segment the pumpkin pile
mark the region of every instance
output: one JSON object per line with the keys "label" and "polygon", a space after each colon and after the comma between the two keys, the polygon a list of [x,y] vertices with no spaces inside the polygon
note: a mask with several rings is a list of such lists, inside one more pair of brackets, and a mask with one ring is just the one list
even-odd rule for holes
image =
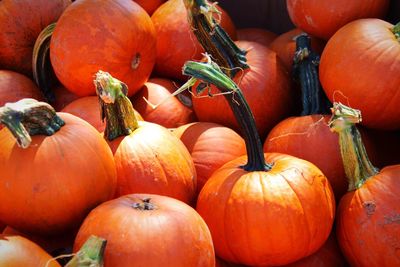
{"label": "pumpkin pile", "polygon": [[255,27],[236,28],[233,18],[215,2],[204,0],[2,0],[0,6],[0,149],[0,266],[211,267],[265,267],[276,266],[339,267],[344,266],[387,267],[400,266],[400,108],[400,24],[394,25],[387,19],[388,9],[394,5],[388,0],[339,1],[329,0],[286,0],[286,8],[294,28],[281,34]]}

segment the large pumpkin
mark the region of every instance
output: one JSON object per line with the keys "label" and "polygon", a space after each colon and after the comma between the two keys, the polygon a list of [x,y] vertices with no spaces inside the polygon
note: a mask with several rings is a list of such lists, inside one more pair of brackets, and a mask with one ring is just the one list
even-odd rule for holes
{"label": "large pumpkin", "polygon": [[23,73],[28,76],[32,76],[32,55],[35,42],[41,31],[49,24],[56,21],[62,13],[72,1],[68,0],[22,0],[18,1],[10,0],[4,0],[0,2],[0,29],[2,29],[0,33],[0,69],[8,69]]}
{"label": "large pumpkin", "polygon": [[209,229],[201,217],[189,206],[175,199],[163,196],[147,194],[131,194],[103,203],[90,213],[81,226],[75,241],[74,250],[78,250],[90,234],[102,237],[107,240],[104,256],[106,266],[116,266],[120,267],[129,266],[157,267],[161,266],[168,267],[215,267],[214,249]]}
{"label": "large pumpkin", "polygon": [[[24,119],[29,127],[34,127],[35,132],[39,129],[37,123],[46,130],[46,135],[32,135],[30,145],[26,148],[20,148],[18,143],[26,147],[27,143],[23,141],[17,142],[7,127],[0,130],[0,203],[0,217],[3,222],[19,231],[47,235],[59,233],[77,227],[85,217],[89,211],[100,203],[109,199],[114,195],[116,184],[116,172],[112,154],[107,144],[96,130],[86,122],[81,119],[66,113],[57,113],[65,123],[57,132],[57,128],[49,129],[48,125],[54,126],[57,120],[46,123],[47,119],[51,113],[39,103],[31,109],[25,99],[24,103],[16,103],[13,108],[17,110],[16,116],[12,115],[1,118],[14,125],[18,119]],[[18,112],[27,104],[27,110],[23,113]],[[17,126],[17,133],[23,131]]]}
{"label": "large pumpkin", "polygon": [[61,265],[47,253],[35,243],[23,237],[16,235],[8,235],[0,234],[0,266],[9,267],[36,266],[56,267],[60,267]]}
{"label": "large pumpkin", "polygon": [[344,0],[286,0],[289,15],[293,23],[298,27],[310,34],[328,40],[336,31],[349,22],[362,18],[368,18],[383,17],[386,13],[389,6],[389,0],[354,0],[350,1]]}
{"label": "large pumpkin", "polygon": [[394,25],[378,19],[362,19],[350,23],[339,30],[328,42],[321,57],[320,70],[320,79],[323,87],[329,99],[342,102],[360,110],[363,115],[362,124],[368,127],[383,129],[400,129],[400,96],[398,92],[400,85],[400,77],[396,74],[400,73],[400,45],[395,34]]}
{"label": "large pumpkin", "polygon": [[156,40],[154,27],[148,14],[137,4],[131,0],[117,0],[113,1],[103,0],[83,0],[74,2],[62,15],[58,21],[51,40],[50,51],[51,63],[58,78],[67,89],[79,96],[95,95],[95,89],[93,85],[93,77],[98,70],[105,69],[116,77],[125,81],[129,87],[129,95],[134,95],[149,77],[155,62]]}
{"label": "large pumpkin", "polygon": [[[159,7],[154,13],[151,18],[156,29],[157,35],[157,58],[155,68],[156,73],[161,77],[168,77],[183,80],[187,79],[182,74],[182,67],[187,60],[197,59],[201,59],[204,50],[198,42],[195,37],[188,22],[187,13],[183,0],[169,0]],[[218,7],[222,13],[221,16],[221,25],[234,40],[236,37],[236,31],[233,22],[225,11]]]}

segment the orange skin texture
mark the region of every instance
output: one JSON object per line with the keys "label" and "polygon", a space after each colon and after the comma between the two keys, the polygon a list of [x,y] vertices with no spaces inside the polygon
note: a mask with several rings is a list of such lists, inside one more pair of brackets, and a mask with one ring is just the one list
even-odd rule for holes
{"label": "orange skin texture", "polygon": [[152,15],[157,8],[166,1],[164,0],[135,0],[135,2],[139,4],[142,8],[144,8],[149,15]]}
{"label": "orange skin texture", "polygon": [[394,165],[383,168],[380,173],[368,179],[359,189],[349,192],[342,198],[338,207],[337,220],[337,235],[340,246],[351,266],[366,266],[370,267],[383,266],[400,266],[400,256],[399,252],[400,242],[400,226],[399,222],[400,214],[399,198],[400,190],[400,165]]}
{"label": "orange skin texture", "polygon": [[[162,77],[168,77],[181,80],[187,80],[187,76],[182,75],[182,68],[185,62],[189,60],[198,60],[202,58],[202,54],[204,50],[191,30],[191,27],[187,18],[187,12],[183,2],[183,0],[169,0],[159,7],[154,13],[151,18],[156,29],[157,35],[157,58],[155,68],[155,72]],[[222,8],[218,7],[221,12],[221,26],[228,34],[232,39],[236,40],[236,29],[230,17]]]}
{"label": "orange skin texture", "polygon": [[[66,112],[81,118],[85,120],[95,128],[101,133],[105,130],[106,123],[101,120],[100,108],[99,104],[99,100],[97,96],[88,96],[86,97],[78,98],[70,103],[62,109],[62,112]],[[135,115],[138,120],[143,120],[140,114],[135,110]]]}
{"label": "orange skin texture", "polygon": [[4,223],[20,231],[34,234],[51,235],[77,227],[83,220],[89,211],[100,203],[109,199],[114,195],[116,186],[116,172],[112,154],[107,144],[98,132],[86,122],[72,115],[65,113],[57,113],[67,123],[52,136],[45,136],[41,135],[33,136],[31,145],[26,149],[19,148],[11,133],[6,129],[0,130],[0,200],[2,204],[0,208],[0,217]]}
{"label": "orange skin texture", "polygon": [[213,172],[227,162],[245,154],[246,154],[246,148],[244,140],[241,136],[231,129],[218,124],[206,122],[195,122],[180,127],[174,130],[173,132],[185,145],[191,155],[195,165],[197,176],[197,192],[198,194]]}
{"label": "orange skin texture", "polygon": [[265,153],[266,162],[274,164],[271,171],[253,171],[249,172],[240,167],[247,162],[247,156],[240,157],[227,163],[215,172],[205,185],[200,193],[197,204],[197,210],[204,219],[209,227],[212,234],[217,256],[227,261],[253,266],[269,266],[282,265],[290,263],[312,254],[321,247],[328,237],[332,227],[335,211],[335,204],[332,190],[327,179],[318,168],[306,161],[287,155],[275,153]]}
{"label": "orange skin texture", "polygon": [[56,87],[53,91],[55,95],[55,101],[52,103],[51,104],[56,111],[60,111],[67,105],[73,101],[79,98],[80,97],[67,90],[64,86],[60,85],[61,86]]}
{"label": "orange skin texture", "polygon": [[[143,117],[145,121],[156,123],[167,128],[175,128],[188,123],[195,121],[194,111],[189,107],[183,104],[178,97],[172,97],[171,95],[178,87],[172,80],[160,78],[153,78],[146,82],[140,91],[131,98],[133,106]],[[154,109],[143,99],[146,98],[150,103],[155,105],[164,102],[155,109]],[[181,95],[186,98],[191,105],[191,100],[189,96]]]}
{"label": "orange skin texture", "polygon": [[23,237],[19,236],[8,235],[0,234],[0,266],[14,267],[29,266],[40,266],[57,267],[61,267],[56,260],[52,260],[52,256],[51,256],[36,244],[29,240]]}
{"label": "orange skin texture", "polygon": [[[290,73],[292,70],[293,60],[294,54],[296,50],[296,43],[294,39],[295,37],[303,32],[301,29],[295,28],[278,36],[270,43],[269,48],[277,53],[278,57],[279,57],[283,64]],[[325,42],[315,37],[311,36],[311,45],[315,52],[321,55],[325,44]]]}
{"label": "orange skin texture", "polygon": [[8,235],[21,236],[26,238],[32,241],[38,245],[51,255],[58,255],[70,253],[73,245],[76,232],[72,233],[72,232],[63,233],[56,235],[58,236],[54,236],[48,237],[50,236],[35,235],[21,232],[16,230],[9,226],[8,226],[3,230],[2,234]]}
{"label": "orange skin texture", "polygon": [[237,38],[238,40],[251,41],[259,43],[263,45],[268,46],[277,36],[277,34],[273,32],[260,28],[244,28],[242,29],[238,29],[237,32]]}
{"label": "orange skin texture", "polygon": [[[175,199],[159,195],[145,194],[131,194],[104,203],[93,210],[85,220],[80,229],[75,241],[74,250],[76,252],[90,235],[95,235],[105,238],[107,242],[104,256],[105,266],[117,266],[122,267],[126,266],[149,267],[215,267],[215,261],[214,250],[210,232],[204,221],[194,209],[182,202]],[[152,210],[140,210],[133,207],[137,203],[141,203],[144,198],[150,198],[150,202],[156,207]]]}
{"label": "orange skin texture", "polygon": [[59,17],[62,13],[70,4],[71,0],[39,0],[31,1],[25,0],[21,1],[7,0],[2,0],[0,3],[0,29],[2,29],[0,33],[0,69],[8,69],[23,73],[28,76],[32,76],[32,56],[34,44],[39,34],[45,27],[51,23],[56,22]]}
{"label": "orange skin texture", "polygon": [[[290,87],[290,80],[286,70],[278,59],[276,53],[264,46],[254,42],[240,41],[235,42],[240,48],[248,51],[247,55],[247,62],[251,69],[244,72],[240,72],[236,74],[235,80],[239,87],[242,91],[253,113],[258,131],[262,138],[266,137],[268,131],[277,123],[288,115],[291,110],[293,99]],[[194,109],[199,121],[205,121],[217,123],[231,128],[240,133],[240,129],[232,112],[224,96],[217,94],[221,92],[213,86],[211,92],[215,96],[211,98],[207,96],[207,89],[203,92],[202,97],[192,97]]]}
{"label": "orange skin texture", "polygon": [[134,193],[146,193],[163,195],[173,197],[186,203],[191,204],[194,199],[196,190],[196,172],[194,164],[190,154],[182,142],[165,128],[156,124],[147,122],[139,122],[139,127],[129,135],[120,137],[108,142],[113,152],[118,176],[117,196]]}
{"label": "orange skin texture", "polygon": [[137,4],[131,0],[118,0],[114,1],[100,0],[75,1],[61,16],[51,39],[50,50],[50,59],[56,75],[63,85],[74,94],[81,96],[95,95],[95,87],[93,83],[93,76],[100,70],[107,71],[114,77],[126,83],[129,89],[128,96],[132,95],[139,90],[149,77],[155,63],[156,47],[156,39],[154,27],[148,14]]}
{"label": "orange skin texture", "polygon": [[400,103],[400,95],[398,91],[400,84],[400,77],[396,74],[400,73],[400,46],[391,30],[393,24],[377,19],[362,19],[348,24],[339,30],[328,42],[322,55],[319,72],[321,83],[329,99],[346,103],[353,108],[361,110],[363,118],[361,124],[371,128],[387,130],[400,128],[400,111],[398,107]]}
{"label": "orange skin texture", "polygon": [[337,242],[334,232],[332,232],[328,239],[324,244],[318,251],[311,255],[296,262],[291,264],[285,265],[285,267],[344,267],[348,266],[347,262],[342,254]]}
{"label": "orange skin texture", "polygon": [[338,30],[347,23],[362,18],[379,18],[385,15],[389,6],[389,0],[352,0],[354,1],[340,0],[333,1],[327,0],[286,0],[289,15],[293,23],[299,28],[310,34],[318,37],[327,40]]}

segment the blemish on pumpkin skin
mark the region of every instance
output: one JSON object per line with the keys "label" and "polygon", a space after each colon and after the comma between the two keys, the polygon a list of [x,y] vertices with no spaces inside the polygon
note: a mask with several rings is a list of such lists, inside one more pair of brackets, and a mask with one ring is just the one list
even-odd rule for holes
{"label": "blemish on pumpkin skin", "polygon": [[393,224],[400,224],[400,214],[394,214],[392,215],[385,215],[384,218],[384,225]]}
{"label": "blemish on pumpkin skin", "polygon": [[376,204],[372,201],[367,201],[363,203],[363,206],[366,212],[368,217],[372,216],[374,213],[376,209]]}
{"label": "blemish on pumpkin skin", "polygon": [[133,59],[132,60],[131,64],[131,68],[135,70],[139,67],[140,63],[140,59],[141,59],[140,53],[136,53]]}

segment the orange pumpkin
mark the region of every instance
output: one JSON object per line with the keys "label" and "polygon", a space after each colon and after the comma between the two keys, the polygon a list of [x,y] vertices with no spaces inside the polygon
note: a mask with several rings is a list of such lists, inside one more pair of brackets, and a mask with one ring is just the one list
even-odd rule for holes
{"label": "orange pumpkin", "polygon": [[237,39],[240,40],[255,42],[259,43],[263,45],[268,46],[277,36],[278,35],[270,31],[260,28],[243,28],[237,30]]}
{"label": "orange pumpkin", "polygon": [[61,267],[61,265],[47,253],[41,248],[36,244],[29,240],[23,237],[19,236],[8,235],[0,234],[0,266],[9,267],[34,266]]}
{"label": "orange pumpkin", "polygon": [[149,77],[155,63],[156,39],[154,27],[148,14],[137,4],[131,0],[118,0],[114,1],[102,0],[84,0],[75,2],[64,12],[58,21],[51,39],[50,50],[51,62],[57,77],[66,88],[75,94],[80,96],[95,95],[95,89],[93,85],[93,77],[98,70],[105,69],[128,84],[130,96],[137,92]]}
{"label": "orange pumpkin", "polygon": [[101,236],[107,240],[104,256],[105,266],[136,266],[157,267],[161,266],[168,267],[215,267],[215,258],[213,245],[210,233],[206,224],[193,208],[180,201],[169,197],[149,194],[131,194],[103,203],[92,211],[85,220],[80,228],[74,244],[74,251],[78,250],[89,235]]}
{"label": "orange pumpkin", "polygon": [[0,69],[8,69],[23,73],[28,76],[32,76],[32,57],[33,49],[36,39],[44,27],[57,20],[62,13],[70,4],[71,0],[54,0],[50,1],[46,0],[24,0],[20,1],[8,0],[2,0],[0,3],[0,29],[3,29],[0,33]]}

